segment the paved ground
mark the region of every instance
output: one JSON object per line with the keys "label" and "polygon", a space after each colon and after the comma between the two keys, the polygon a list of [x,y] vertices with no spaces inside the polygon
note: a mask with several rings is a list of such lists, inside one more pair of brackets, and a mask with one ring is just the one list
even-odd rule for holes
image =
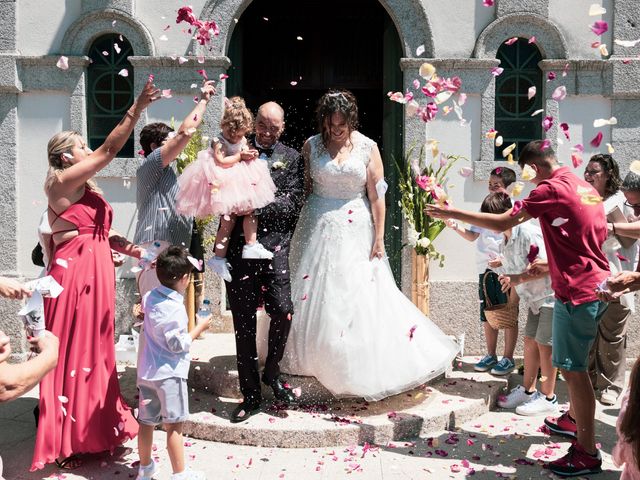
{"label": "paved ground", "polygon": [[[313,449],[281,449],[239,446],[206,441],[186,439],[187,462],[192,468],[205,471],[209,479],[221,480],[232,479],[379,479],[389,480],[466,478],[472,476],[479,479],[509,478],[513,479],[554,478],[538,462],[561,456],[569,445],[559,437],[550,437],[538,431],[543,418],[519,417],[509,412],[500,411],[486,414],[466,424],[457,432],[434,432],[433,438],[419,438],[411,442],[399,442],[375,447],[359,446]],[[84,466],[73,472],[62,472],[50,466],[39,473],[28,473],[35,435],[32,411],[38,394],[34,391],[14,402],[0,406],[0,452],[4,461],[4,475],[7,480],[51,478],[80,479],[119,479],[134,478],[137,471],[134,463],[137,459],[135,442],[130,442],[115,456],[96,456],[86,459]],[[605,471],[591,478],[606,480],[619,479],[620,472],[614,470],[609,455],[615,441],[615,421],[619,406],[603,408],[599,404],[596,419],[598,440],[602,445]],[[159,466],[156,480],[170,479],[170,465],[164,443],[164,432],[157,431],[154,438],[157,449],[155,453]],[[560,399],[566,399],[565,382],[559,382]]]}

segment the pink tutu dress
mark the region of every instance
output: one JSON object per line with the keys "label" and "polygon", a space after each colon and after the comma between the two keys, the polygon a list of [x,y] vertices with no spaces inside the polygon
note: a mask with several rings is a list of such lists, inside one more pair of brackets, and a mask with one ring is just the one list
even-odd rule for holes
{"label": "pink tutu dress", "polygon": [[[242,211],[252,210],[266,206],[274,200],[276,187],[272,180],[267,162],[261,158],[250,161],[240,161],[228,168],[224,168],[215,162],[212,148],[198,152],[197,159],[184,170],[178,180],[179,192],[176,198],[177,211],[183,215],[199,217],[206,217],[212,215],[227,215]],[[219,138],[213,140],[221,143],[225,155],[229,156],[240,152],[246,145],[246,138],[236,144],[231,144],[220,134]]]}

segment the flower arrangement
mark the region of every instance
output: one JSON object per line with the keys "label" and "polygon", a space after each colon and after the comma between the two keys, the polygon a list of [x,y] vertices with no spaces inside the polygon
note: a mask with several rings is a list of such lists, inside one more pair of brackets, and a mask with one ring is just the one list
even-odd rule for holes
{"label": "flower arrangement", "polygon": [[[396,164],[399,174],[399,186],[401,194],[400,206],[403,216],[408,223],[408,244],[413,247],[418,255],[426,255],[430,258],[438,261],[443,266],[444,256],[436,250],[432,243],[445,227],[444,221],[430,218],[424,212],[425,205],[434,203],[447,204],[448,200],[446,189],[448,181],[447,175],[454,164],[465,157],[439,154],[437,140],[429,140],[426,145],[431,149],[432,160],[429,164],[425,160],[425,150],[424,145],[420,150],[418,158],[413,157],[414,147],[409,150],[402,165]],[[418,70],[419,77],[412,81],[413,91],[399,92],[388,92],[387,96],[392,101],[405,105],[406,115],[410,117],[417,117],[426,123],[433,121],[440,111],[445,116],[453,112],[462,126],[468,122],[463,116],[462,106],[465,104],[467,96],[460,91],[462,84],[461,79],[456,76],[449,78],[441,77],[436,74],[436,69],[431,63],[423,63]],[[423,93],[427,103],[422,106],[414,97],[414,93]],[[471,168],[461,168],[460,175],[467,176],[471,173]]]}
{"label": "flower arrangement", "polygon": [[449,179],[448,174],[451,168],[460,160],[466,158],[461,156],[440,154],[437,149],[437,142],[432,142],[431,147],[433,159],[428,163],[425,158],[424,145],[420,150],[418,156],[414,157],[415,148],[411,148],[405,156],[403,165],[396,164],[399,173],[398,184],[401,194],[399,202],[403,216],[408,224],[407,242],[409,246],[413,247],[418,255],[425,255],[439,262],[441,268],[444,264],[444,255],[437,251],[433,242],[445,227],[444,221],[427,216],[424,212],[425,205],[437,203],[441,205],[447,205],[449,197],[446,190]]}

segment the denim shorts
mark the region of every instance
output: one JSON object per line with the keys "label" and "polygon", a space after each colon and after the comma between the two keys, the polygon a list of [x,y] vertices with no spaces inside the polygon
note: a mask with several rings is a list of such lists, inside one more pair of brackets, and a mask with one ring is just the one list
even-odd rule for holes
{"label": "denim shorts", "polygon": [[556,299],[553,312],[552,333],[552,356],[553,366],[570,371],[588,371],[588,364],[589,352],[598,332],[598,323],[608,304],[598,300],[578,305],[569,302],[564,303]]}
{"label": "denim shorts", "polygon": [[138,379],[139,400],[138,417],[139,422],[146,425],[157,425],[165,423],[180,423],[186,421],[189,416],[187,379],[172,377],[167,379],[151,381]]}

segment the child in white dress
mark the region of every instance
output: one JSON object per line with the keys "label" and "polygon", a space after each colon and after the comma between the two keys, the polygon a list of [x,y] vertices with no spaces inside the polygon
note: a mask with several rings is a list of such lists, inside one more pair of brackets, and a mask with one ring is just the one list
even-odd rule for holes
{"label": "child in white dress", "polygon": [[187,167],[178,180],[180,190],[176,199],[178,213],[201,218],[213,215],[221,215],[214,249],[215,255],[207,264],[226,281],[231,281],[231,276],[226,261],[228,243],[238,215],[243,216],[243,226],[245,241],[242,257],[246,259],[271,259],[274,254],[262,246],[257,240],[258,221],[252,211],[267,205],[273,201],[276,188],[272,180],[266,160],[258,158],[257,150],[248,148],[245,135],[251,131],[254,119],[241,97],[232,97],[228,102],[221,123],[221,134],[212,140],[211,147],[198,153],[197,160]]}

